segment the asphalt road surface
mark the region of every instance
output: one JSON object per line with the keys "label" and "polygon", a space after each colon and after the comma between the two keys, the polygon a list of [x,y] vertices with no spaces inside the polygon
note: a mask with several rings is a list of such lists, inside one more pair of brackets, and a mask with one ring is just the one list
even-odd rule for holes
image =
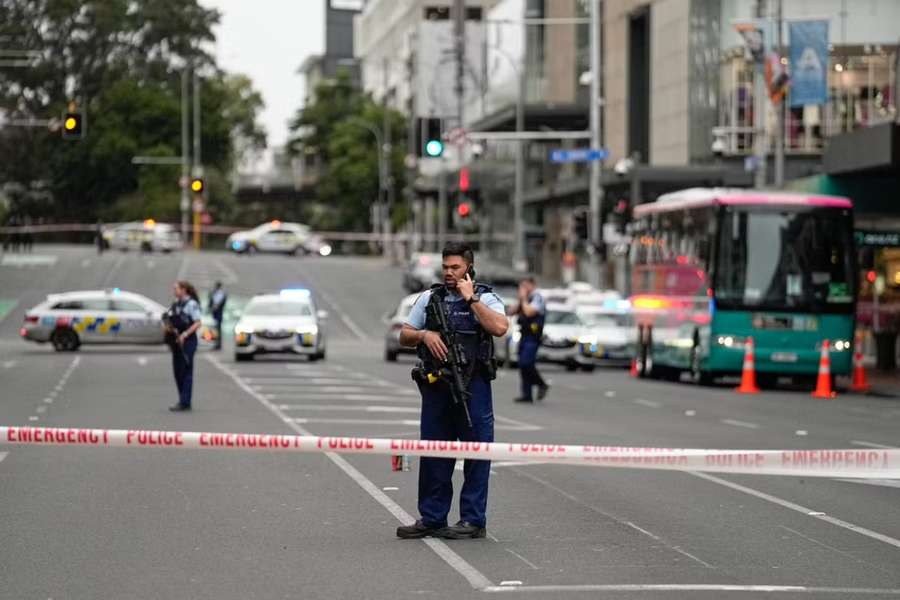
{"label": "asphalt road surface", "polygon": [[[542,598],[900,598],[900,484],[896,481],[717,475],[507,463],[493,465],[487,540],[402,542],[394,537],[395,526],[416,516],[416,472],[392,472],[387,457],[17,446],[0,446],[0,598],[480,598],[500,593]],[[408,372],[413,361],[383,362],[383,316],[402,295],[400,272],[377,259],[341,258],[236,257],[218,253],[155,255],[96,253],[89,247],[38,246],[27,262],[8,254],[0,270],[0,424],[399,437],[417,438],[418,400]],[[876,448],[900,445],[900,400],[843,394],[835,401],[818,401],[801,391],[770,391],[758,396],[739,396],[727,388],[632,380],[620,369],[577,374],[547,367],[553,387],[545,403],[514,406],[517,373],[505,370],[494,386],[497,440],[665,447],[752,448]],[[173,415],[166,408],[176,400],[169,353],[165,347],[87,347],[69,354],[17,339],[24,311],[52,292],[109,287],[139,292],[168,305],[171,282],[182,276],[205,288],[221,278],[233,297],[303,285],[312,288],[321,307],[330,311],[328,360],[268,359],[236,364],[230,351],[198,353],[193,413]]]}

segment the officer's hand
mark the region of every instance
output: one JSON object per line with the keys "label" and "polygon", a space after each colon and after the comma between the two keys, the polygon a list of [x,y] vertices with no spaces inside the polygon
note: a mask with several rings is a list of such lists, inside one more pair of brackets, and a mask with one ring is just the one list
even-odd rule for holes
{"label": "officer's hand", "polygon": [[423,338],[423,342],[434,357],[442,361],[446,360],[448,351],[446,346],[441,338],[440,334],[434,331],[426,331]]}
{"label": "officer's hand", "polygon": [[468,301],[474,293],[474,282],[467,273],[464,278],[457,282],[457,289],[458,293],[462,296],[464,300]]}

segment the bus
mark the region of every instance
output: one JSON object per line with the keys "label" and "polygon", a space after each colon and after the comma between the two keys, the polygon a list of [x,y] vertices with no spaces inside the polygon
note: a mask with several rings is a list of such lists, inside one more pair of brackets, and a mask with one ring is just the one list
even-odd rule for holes
{"label": "bus", "polygon": [[696,383],[708,384],[718,377],[741,372],[747,340],[752,339],[757,377],[770,385],[780,376],[813,377],[817,374],[823,343],[829,341],[832,376],[850,374],[857,290],[856,253],[854,248],[852,203],[847,198],[766,191],[696,188],[663,195],[657,201],[635,206],[629,260],[631,271],[631,302],[637,327],[636,362],[639,376],[679,379],[686,371]]}

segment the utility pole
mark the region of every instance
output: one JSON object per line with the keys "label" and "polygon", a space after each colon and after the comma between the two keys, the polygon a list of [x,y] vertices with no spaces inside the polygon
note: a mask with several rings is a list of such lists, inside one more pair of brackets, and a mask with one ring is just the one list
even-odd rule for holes
{"label": "utility pole", "polygon": [[[786,102],[783,95],[776,107],[777,121],[776,141],[775,150],[774,182],[775,188],[781,188],[784,183],[785,155],[785,106]],[[775,23],[776,30],[775,41],[779,59],[781,59],[783,46],[783,0],[776,0],[777,4]],[[780,64],[780,69],[786,69],[785,65]]]}
{"label": "utility pole", "polygon": [[[767,100],[766,96],[764,76],[762,65],[755,64],[754,75],[754,152],[756,160],[756,166],[754,186],[758,189],[765,187],[767,182],[767,151],[768,141],[766,133],[765,113]],[[765,6],[765,0],[756,0],[755,13],[758,24],[766,13]],[[769,41],[763,39],[763,52]]]}
{"label": "utility pole", "polygon": [[457,102],[456,127],[463,128],[463,113],[465,65],[465,0],[454,0],[454,28],[455,50],[455,61],[456,71],[454,88]]}
{"label": "utility pole", "polygon": [[[193,163],[192,176],[203,178],[203,173],[201,150],[201,114],[200,91],[200,79],[196,69],[193,72]],[[199,211],[193,210],[194,242],[195,249],[200,249],[200,231],[201,217]]]}
{"label": "utility pole", "polygon": [[182,242],[187,244],[188,236],[188,212],[190,208],[189,180],[190,176],[190,148],[188,91],[189,83],[189,68],[186,64],[182,72],[181,91],[181,163],[182,168],[180,209],[181,215],[181,228]]}
{"label": "utility pole", "polygon": [[[524,223],[524,199],[526,156],[526,146],[527,142],[523,139],[517,139],[516,144],[515,167],[515,185],[513,203],[514,234],[513,267],[523,271],[527,269]],[[527,40],[527,24],[524,18],[526,9],[523,5],[523,14],[522,37],[523,43],[521,61],[516,70],[518,89],[516,99],[516,133],[522,133],[525,128],[525,117],[524,113],[527,69],[526,61],[527,51],[525,40]]]}
{"label": "utility pole", "polygon": [[[589,221],[588,228],[590,247],[590,282],[603,289],[606,285],[605,265],[603,259],[605,252],[601,221],[603,206],[603,198],[601,162],[596,160],[590,162],[589,187]],[[600,91],[601,75],[601,29],[600,4],[598,0],[590,0],[590,65],[591,73],[590,96],[590,132],[591,148],[596,150],[601,147]]]}
{"label": "utility pole", "polygon": [[385,188],[382,208],[383,212],[382,222],[383,242],[383,255],[391,261],[394,262],[394,254],[391,244],[391,235],[392,229],[391,214],[394,203],[394,187],[390,164],[390,158],[392,150],[392,140],[389,116],[388,97],[389,79],[388,70],[390,62],[386,56],[383,60],[383,79],[384,87],[382,101],[383,118],[382,129],[383,148],[381,150],[383,175]]}

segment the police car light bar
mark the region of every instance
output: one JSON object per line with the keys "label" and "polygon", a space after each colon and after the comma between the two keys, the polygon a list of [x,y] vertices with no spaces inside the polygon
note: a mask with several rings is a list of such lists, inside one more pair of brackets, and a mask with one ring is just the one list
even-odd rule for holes
{"label": "police car light bar", "polygon": [[284,289],[280,291],[280,296],[288,298],[292,297],[295,298],[309,298],[310,294],[310,290],[303,288],[291,288],[289,289]]}

